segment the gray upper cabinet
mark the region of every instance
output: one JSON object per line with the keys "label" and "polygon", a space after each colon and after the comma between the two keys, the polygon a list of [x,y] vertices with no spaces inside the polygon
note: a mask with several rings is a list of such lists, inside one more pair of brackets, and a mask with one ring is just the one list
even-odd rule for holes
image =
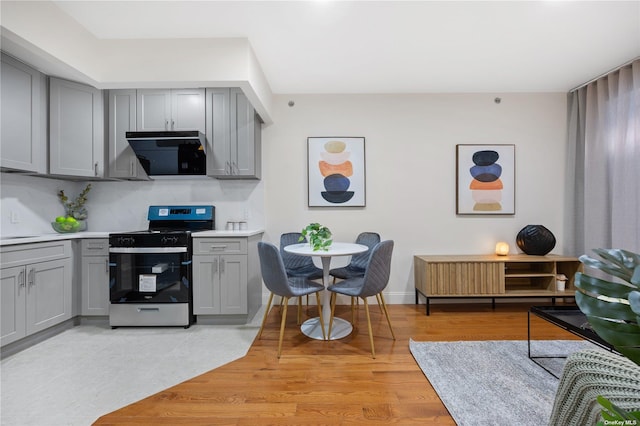
{"label": "gray upper cabinet", "polygon": [[114,178],[118,178],[148,180],[149,179],[128,142],[126,138],[126,131],[136,131],[136,111],[137,95],[135,89],[109,90],[108,141],[108,163],[109,177]]}
{"label": "gray upper cabinet", "polygon": [[229,113],[230,107],[230,89],[226,88],[218,89],[206,89],[206,137],[208,145],[207,150],[207,175],[216,177],[221,176],[226,177],[230,172],[230,157],[231,159],[230,133],[229,129],[230,125]]}
{"label": "gray upper cabinet", "polygon": [[50,78],[50,109],[49,113],[50,139],[49,173],[53,175],[76,176],[95,178],[104,177],[104,161],[105,157],[104,146],[103,100],[101,91],[90,86],[55,78]]}
{"label": "gray upper cabinet", "polygon": [[0,74],[1,80],[0,89],[1,93],[0,158],[0,168],[40,173],[46,173],[47,164],[46,113],[46,77],[42,74],[12,57],[2,54]]}
{"label": "gray upper cabinet", "polygon": [[261,120],[246,97],[240,89],[231,89],[230,119],[231,121],[231,137],[232,173],[234,176],[247,178],[261,178]]}
{"label": "gray upper cabinet", "polygon": [[207,97],[206,101],[207,109],[207,139],[209,146],[207,150],[207,175],[222,179],[261,179],[261,120],[240,88],[218,88],[216,89],[207,89]]}
{"label": "gray upper cabinet", "polygon": [[198,130],[205,133],[205,93],[204,89],[142,89],[137,91],[137,131],[169,131]]}

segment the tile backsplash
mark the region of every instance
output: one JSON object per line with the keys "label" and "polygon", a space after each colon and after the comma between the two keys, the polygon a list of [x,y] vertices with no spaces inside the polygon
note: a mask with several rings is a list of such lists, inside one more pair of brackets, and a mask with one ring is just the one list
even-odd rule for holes
{"label": "tile backsplash", "polygon": [[[147,210],[149,205],[194,204],[212,205],[216,207],[216,229],[223,229],[227,221],[246,220],[250,229],[264,228],[264,194],[262,181],[222,181],[214,179],[202,179],[198,180],[162,180],[147,182],[122,181],[112,182],[94,181],[85,206],[89,213],[87,231],[126,231],[146,229],[148,225]],[[1,173],[0,235],[4,237],[41,234],[54,232],[50,224],[56,216],[64,214],[64,209],[57,196],[58,191],[62,189],[69,198],[75,198],[86,185],[86,182],[80,182],[43,178],[15,174]]]}

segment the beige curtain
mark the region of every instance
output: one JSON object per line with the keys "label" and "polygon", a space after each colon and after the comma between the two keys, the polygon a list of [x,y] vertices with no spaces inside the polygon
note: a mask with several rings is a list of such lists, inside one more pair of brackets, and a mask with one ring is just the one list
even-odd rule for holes
{"label": "beige curtain", "polygon": [[568,199],[566,229],[568,251],[575,255],[590,253],[593,248],[620,248],[640,253],[640,58],[614,72],[570,93],[568,97]]}

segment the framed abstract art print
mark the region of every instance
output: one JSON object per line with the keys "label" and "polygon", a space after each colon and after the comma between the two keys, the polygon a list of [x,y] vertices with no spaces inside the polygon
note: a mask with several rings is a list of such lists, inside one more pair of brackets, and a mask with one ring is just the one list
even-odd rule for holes
{"label": "framed abstract art print", "polygon": [[365,137],[308,137],[308,207],[364,207],[366,203],[365,180]]}
{"label": "framed abstract art print", "polygon": [[515,145],[511,144],[499,145],[490,145],[458,144],[456,148],[456,213],[462,215],[515,215]]}

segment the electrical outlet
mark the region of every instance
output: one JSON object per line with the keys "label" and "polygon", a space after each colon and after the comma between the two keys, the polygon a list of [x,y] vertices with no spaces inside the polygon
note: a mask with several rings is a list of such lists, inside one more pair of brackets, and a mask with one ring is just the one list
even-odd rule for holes
{"label": "electrical outlet", "polygon": [[12,224],[16,224],[20,223],[20,218],[18,212],[14,210],[13,209],[10,213],[10,221]]}

